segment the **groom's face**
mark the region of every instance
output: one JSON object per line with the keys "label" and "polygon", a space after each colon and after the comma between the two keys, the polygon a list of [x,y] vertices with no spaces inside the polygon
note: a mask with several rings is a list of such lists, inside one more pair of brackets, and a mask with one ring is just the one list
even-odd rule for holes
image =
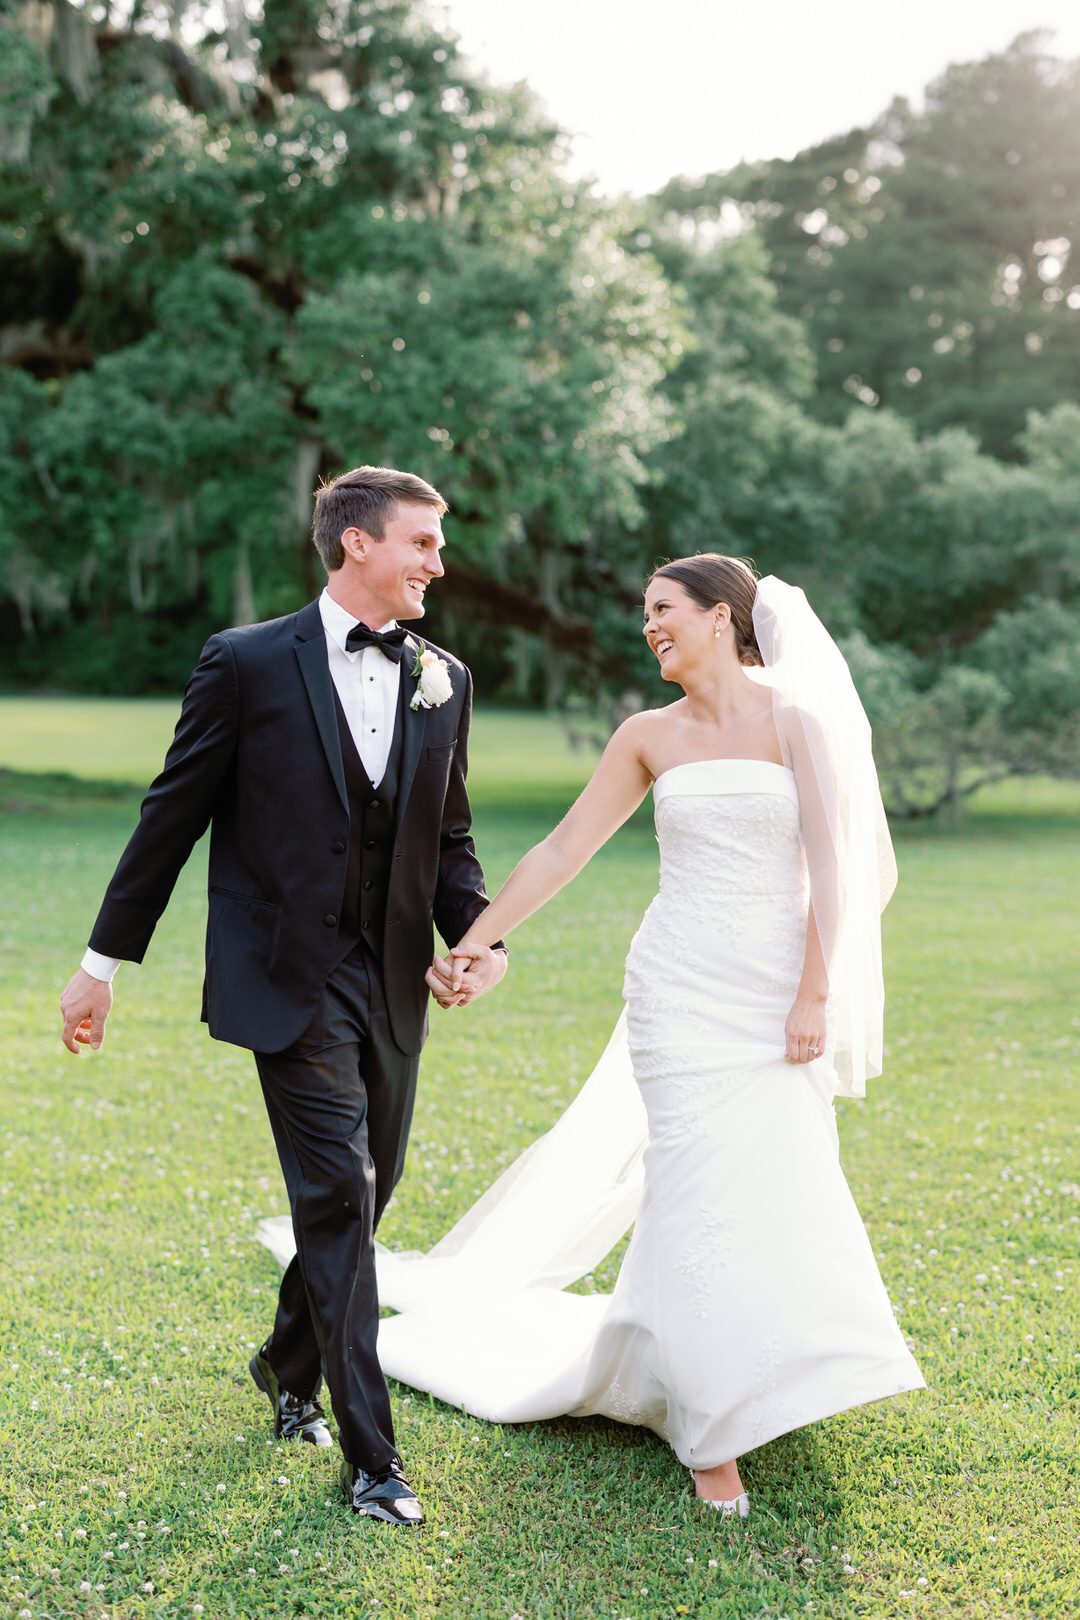
{"label": "groom's face", "polygon": [[368,620],[376,628],[391,619],[406,621],[423,617],[425,610],[425,594],[432,581],[445,573],[440,554],[444,543],[439,516],[433,507],[424,503],[400,503],[385,524],[381,541],[364,535],[361,578],[365,595],[372,602]]}

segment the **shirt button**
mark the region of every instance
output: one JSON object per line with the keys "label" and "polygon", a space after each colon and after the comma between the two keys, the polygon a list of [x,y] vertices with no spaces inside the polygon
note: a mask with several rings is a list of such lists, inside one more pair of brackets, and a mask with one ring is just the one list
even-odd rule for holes
{"label": "shirt button", "polygon": [[344,852],[346,847],[345,843],[340,840],[335,840],[331,846],[331,852],[336,854]]}
{"label": "shirt button", "polygon": [[323,921],[325,926],[330,927],[336,926],[338,920],[336,915],[332,913],[329,913],[324,915]]}

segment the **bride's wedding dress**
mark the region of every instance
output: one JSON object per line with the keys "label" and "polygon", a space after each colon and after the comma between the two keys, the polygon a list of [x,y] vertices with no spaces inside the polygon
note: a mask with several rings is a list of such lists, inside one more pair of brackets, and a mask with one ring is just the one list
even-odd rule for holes
{"label": "bride's wedding dress", "polygon": [[[386,1373],[485,1419],[508,1422],[597,1413],[658,1431],[688,1468],[707,1469],[742,1455],[785,1432],[860,1404],[925,1386],[903,1340],[839,1160],[832,1100],[838,1083],[830,1052],[807,1066],[786,1063],[784,1027],[804,962],[809,893],[795,777],[787,767],[761,761],[717,759],[673,767],[653,786],[662,881],[630,948],[624,990],[627,1010],[593,1076],[553,1130],[527,1151],[429,1255],[378,1254],[380,1300],[401,1313],[382,1322],[378,1350]],[[598,1263],[632,1222],[633,1236],[612,1295],[569,1294],[563,1289]],[[262,1222],[259,1234],[284,1262],[293,1251],[288,1219]]]}

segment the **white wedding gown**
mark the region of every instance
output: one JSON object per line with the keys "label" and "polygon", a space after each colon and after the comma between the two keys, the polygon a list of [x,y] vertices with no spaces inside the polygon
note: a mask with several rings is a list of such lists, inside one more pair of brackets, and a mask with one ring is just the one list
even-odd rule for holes
{"label": "white wedding gown", "polygon": [[[678,766],[662,774],[653,787],[662,881],[629,951],[624,990],[627,1010],[593,1076],[553,1130],[519,1159],[429,1256],[379,1253],[380,1298],[401,1313],[381,1323],[378,1351],[387,1374],[487,1420],[509,1422],[599,1414],[656,1430],[687,1467],[706,1468],[734,1459],[787,1431],[854,1406],[925,1386],[901,1334],[839,1162],[830,1054],[805,1067],[786,1063],[784,1026],[804,961],[808,894],[795,778],[789,768],[766,762],[722,759]],[[596,1265],[633,1221],[633,1236],[612,1295],[569,1295],[564,1286]],[[288,1219],[261,1222],[260,1235],[284,1262],[293,1249]]]}

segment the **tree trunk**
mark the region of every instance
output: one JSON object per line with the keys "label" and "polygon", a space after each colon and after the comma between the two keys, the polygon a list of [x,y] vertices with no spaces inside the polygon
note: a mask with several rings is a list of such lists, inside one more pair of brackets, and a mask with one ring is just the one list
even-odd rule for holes
{"label": "tree trunk", "polygon": [[246,625],[254,623],[257,619],[248,544],[247,540],[242,540],[239,545],[233,580],[233,622],[237,625]]}
{"label": "tree trunk", "polygon": [[52,57],[57,74],[68,87],[79,106],[86,106],[91,99],[98,85],[100,69],[96,37],[87,12],[81,9],[77,10],[66,0],[53,0]]}

